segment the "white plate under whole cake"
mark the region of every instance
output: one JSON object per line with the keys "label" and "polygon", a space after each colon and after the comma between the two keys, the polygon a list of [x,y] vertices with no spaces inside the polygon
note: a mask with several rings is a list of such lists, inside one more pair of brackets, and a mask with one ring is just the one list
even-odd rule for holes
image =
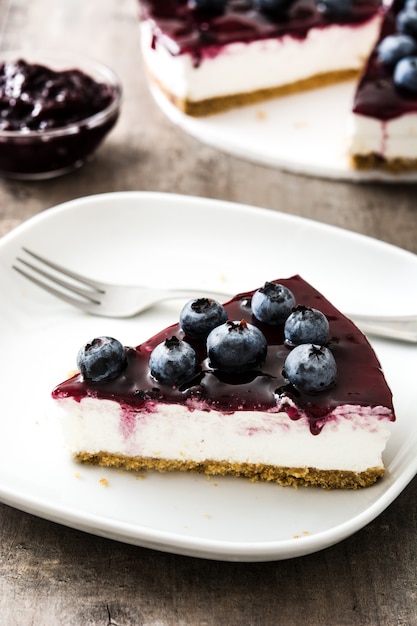
{"label": "white plate under whole cake", "polygon": [[[0,311],[0,373],[2,384],[0,419],[0,500],[14,507],[87,532],[136,545],[192,556],[233,561],[263,561],[293,558],[327,548],[361,529],[393,502],[417,472],[417,426],[416,347],[391,341],[371,340],[393,392],[397,418],[385,453],[386,475],[377,485],[358,491],[326,491],[314,488],[295,489],[225,477],[211,478],[193,474],[136,474],[74,464],[67,451],[50,401],[50,390],[74,368],[78,347],[96,335],[109,334],[132,346],[141,343],[161,328],[176,321],[183,302],[164,303],[135,318],[125,320],[90,317],[51,297],[15,273],[11,266],[22,245],[99,279],[129,283],[192,286],[235,293],[257,287],[267,280],[299,273],[344,311],[371,313],[377,307],[380,314],[408,314],[417,310],[417,271],[417,256],[386,244],[323,224],[262,209],[198,198],[156,193],[127,192],[84,197],[40,213],[0,240],[0,279],[2,286],[2,305]],[[239,225],[239,238],[229,235]]]}
{"label": "white plate under whole cake", "polygon": [[358,183],[374,181],[389,183],[416,183],[417,172],[392,174],[379,170],[356,170],[351,166],[348,154],[348,121],[356,85],[356,81],[347,81],[330,86],[274,99],[210,116],[197,118],[184,114],[168,101],[157,88],[151,86],[151,92],[156,102],[169,120],[197,139],[224,152],[252,162],[299,174]]}

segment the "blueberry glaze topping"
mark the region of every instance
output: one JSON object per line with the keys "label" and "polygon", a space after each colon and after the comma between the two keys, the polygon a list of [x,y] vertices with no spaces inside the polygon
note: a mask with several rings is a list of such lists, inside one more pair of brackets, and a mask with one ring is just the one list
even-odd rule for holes
{"label": "blueberry glaze topping", "polygon": [[[317,291],[297,275],[288,279],[276,281],[288,288],[294,295],[298,303],[320,310],[326,317],[329,323],[329,340],[327,345],[334,357],[337,367],[337,382],[321,392],[313,392],[294,385],[283,374],[285,363],[291,351],[285,342],[284,323],[274,326],[261,322],[252,314],[251,303],[254,291],[239,294],[224,305],[229,320],[244,320],[261,331],[266,340],[267,348],[263,362],[259,367],[242,372],[226,371],[212,367],[208,358],[205,340],[189,338],[185,339],[179,323],[170,326],[136,348],[126,348],[127,365],[119,375],[104,384],[85,379],[80,374],[57,386],[52,393],[54,398],[71,397],[78,401],[87,396],[112,399],[127,407],[136,407],[146,411],[149,402],[150,410],[154,401],[182,404],[192,408],[193,404],[226,412],[248,410],[275,411],[277,396],[284,395],[291,398],[308,417],[312,433],[319,433],[318,423],[323,424],[327,416],[335,407],[353,402],[365,406],[381,405],[392,409],[391,393],[380,370],[380,364],[364,335]],[[195,376],[179,386],[158,382],[150,372],[149,359],[155,347],[173,336],[194,348],[199,368]],[[295,414],[288,407],[288,414],[291,419],[299,419]]]}
{"label": "blueberry glaze topping", "polygon": [[272,19],[276,19],[283,15],[290,7],[293,3],[294,0],[255,0],[254,7],[259,11]]}

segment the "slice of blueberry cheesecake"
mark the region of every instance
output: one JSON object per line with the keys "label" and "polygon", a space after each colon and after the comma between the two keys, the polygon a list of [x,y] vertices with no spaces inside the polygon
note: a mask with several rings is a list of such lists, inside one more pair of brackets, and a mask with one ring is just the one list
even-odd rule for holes
{"label": "slice of blueberry cheesecake", "polygon": [[97,337],[80,348],[77,359],[79,373],[57,386],[51,394],[60,410],[66,441],[77,461],[133,470],[175,470],[203,472],[210,475],[231,475],[295,486],[319,486],[325,488],[357,488],[370,485],[383,476],[385,469],[382,457],[395,418],[391,393],[373,349],[358,328],[300,276],[266,282],[260,289],[239,294],[223,305],[204,296],[185,304],[178,322],[136,347],[126,347],[112,337]]}

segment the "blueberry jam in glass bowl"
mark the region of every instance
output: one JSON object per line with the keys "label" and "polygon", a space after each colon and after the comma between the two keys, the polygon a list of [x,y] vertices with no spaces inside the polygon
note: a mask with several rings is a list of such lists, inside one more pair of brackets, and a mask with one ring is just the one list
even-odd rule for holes
{"label": "blueberry jam in glass bowl", "polygon": [[122,91],[120,83],[113,71],[97,61],[78,56],[55,53],[40,53],[9,52],[0,54],[0,176],[28,180],[46,179],[61,175],[81,166],[94,152],[115,124],[119,115]]}

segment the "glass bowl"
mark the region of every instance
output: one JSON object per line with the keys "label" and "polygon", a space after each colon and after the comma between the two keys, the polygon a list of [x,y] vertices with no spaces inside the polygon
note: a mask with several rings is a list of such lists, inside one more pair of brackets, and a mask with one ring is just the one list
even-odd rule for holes
{"label": "glass bowl", "polygon": [[[119,80],[113,71],[98,61],[77,55],[54,52],[35,52],[16,51],[0,53],[0,176],[26,180],[35,180],[56,177],[82,166],[93,154],[117,121],[120,110],[122,90]],[[23,72],[32,72],[30,81],[21,88],[19,83],[24,78],[21,70],[17,71],[17,78],[10,78],[10,64],[15,63],[22,59],[30,67],[21,66]],[[41,71],[36,75],[38,65],[58,73],[53,77],[43,75]],[[68,71],[73,81],[67,85]],[[6,79],[4,69],[6,64],[9,69]],[[21,121],[22,110],[25,120]]]}

